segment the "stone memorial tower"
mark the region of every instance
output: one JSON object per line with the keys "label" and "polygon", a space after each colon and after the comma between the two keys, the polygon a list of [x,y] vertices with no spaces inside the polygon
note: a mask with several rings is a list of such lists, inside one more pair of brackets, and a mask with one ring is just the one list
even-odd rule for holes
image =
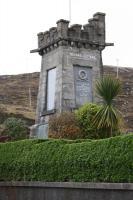
{"label": "stone memorial tower", "polygon": [[36,119],[36,125],[32,126],[31,131],[31,137],[47,138],[47,133],[49,116],[56,113],[60,113],[64,111],[71,111],[81,106],[87,102],[97,102],[98,100],[94,91],[96,80],[102,76],[102,58],[101,53],[103,49],[111,44],[105,42],[105,13],[95,13],[92,19],[89,19],[87,24],[83,25],[77,24],[71,25],[69,28],[69,21],[61,19],[62,20],[57,21],[57,27],[53,27],[49,29],[49,31],[38,33],[38,49],[32,50],[31,53],[38,52],[42,57],[42,64],[41,68],[39,88],[37,104]]}

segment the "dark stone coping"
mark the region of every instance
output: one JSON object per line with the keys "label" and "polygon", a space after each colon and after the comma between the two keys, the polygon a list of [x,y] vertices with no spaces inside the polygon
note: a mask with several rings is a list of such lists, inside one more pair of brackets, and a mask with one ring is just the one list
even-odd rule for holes
{"label": "dark stone coping", "polygon": [[65,38],[59,38],[50,43],[49,43],[46,45],[40,48],[32,50],[29,52],[32,53],[41,52],[42,50],[51,46],[55,44],[56,44],[61,41],[76,42],[87,43],[85,44],[96,45],[98,47],[103,47],[103,49],[107,46],[114,46],[114,43],[108,43],[102,44],[102,45],[97,42],[93,41],[92,42],[88,40],[84,39],[76,39],[69,37]]}
{"label": "dark stone coping", "polygon": [[62,19],[59,20],[55,23],[57,24],[61,22],[65,23],[69,23],[70,21]]}
{"label": "dark stone coping", "polygon": [[105,16],[107,14],[100,12],[96,12],[93,16],[93,17],[97,15],[100,15]]}
{"label": "dark stone coping", "polygon": [[49,31],[56,30],[57,30],[57,27],[51,27],[49,30]]}
{"label": "dark stone coping", "polygon": [[49,114],[54,114],[56,111],[56,109],[54,109],[47,111],[43,111],[41,115],[42,116],[51,115]]}
{"label": "dark stone coping", "polygon": [[89,22],[96,21],[100,20],[96,18],[92,18],[87,21]]}
{"label": "dark stone coping", "polygon": [[42,32],[40,32],[36,35],[40,36],[38,35],[43,35],[45,33]]}
{"label": "dark stone coping", "polygon": [[13,181],[9,182],[0,182],[0,187],[38,187],[55,188],[76,188],[91,189],[100,190],[98,189],[109,190],[133,190],[133,183],[84,183],[78,182],[80,183],[74,182],[49,182],[33,181],[35,182],[29,181]]}
{"label": "dark stone coping", "polygon": [[82,25],[80,24],[74,24],[70,26],[70,28],[77,27],[82,27]]}

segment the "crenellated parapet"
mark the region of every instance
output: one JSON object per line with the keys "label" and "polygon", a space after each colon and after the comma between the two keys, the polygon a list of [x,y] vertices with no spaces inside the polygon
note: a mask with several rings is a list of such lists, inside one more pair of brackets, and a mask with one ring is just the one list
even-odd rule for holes
{"label": "crenellated parapet", "polygon": [[80,48],[93,49],[103,50],[106,46],[112,45],[105,42],[105,14],[99,12],[94,14],[92,19],[89,19],[87,24],[83,25],[77,24],[71,25],[69,28],[69,21],[61,19],[62,20],[57,21],[57,27],[53,27],[49,29],[49,31],[44,32],[40,32],[38,35],[38,49],[32,50],[31,53],[37,52],[41,55],[47,53],[55,48],[59,46],[68,46]]}
{"label": "crenellated parapet", "polygon": [[56,114],[77,109],[83,105],[88,102],[94,102],[96,103],[100,101],[96,94],[95,89],[96,80],[103,76],[102,54],[102,50],[107,46],[113,45],[110,43],[105,43],[105,13],[95,13],[92,19],[89,19],[87,24],[82,25],[80,24],[76,24],[70,25],[69,21],[62,19],[57,22],[57,26],[49,29],[49,31],[38,33],[38,49],[32,50],[31,53],[38,52],[42,56],[41,69],[37,104],[36,117],[36,124],[32,127],[31,132],[31,137],[46,138],[48,137],[48,126],[49,120],[51,116]]}

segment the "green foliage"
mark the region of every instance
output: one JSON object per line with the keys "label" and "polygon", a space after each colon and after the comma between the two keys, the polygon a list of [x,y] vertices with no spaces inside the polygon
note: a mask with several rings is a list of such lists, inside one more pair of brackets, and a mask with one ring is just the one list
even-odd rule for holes
{"label": "green foliage", "polygon": [[82,134],[81,133],[82,138],[87,138],[96,139],[105,137],[104,129],[99,129],[98,131],[97,127],[94,127],[93,124],[93,119],[96,114],[100,109],[101,107],[98,105],[92,103],[88,103],[84,105],[77,110],[75,112],[76,117],[78,121]]}
{"label": "green foliage", "polygon": [[61,181],[90,182],[133,182],[133,133],[128,135],[121,136],[100,140],[80,140],[76,141],[68,140],[59,140],[55,139],[43,140],[27,140],[0,144],[0,181]]}
{"label": "green foliage", "polygon": [[70,139],[74,139],[83,138],[80,136],[80,132],[81,132],[76,119],[74,113],[70,112],[63,112],[63,113],[56,115],[52,116],[49,121],[49,137],[59,139],[59,138]]}
{"label": "green foliage", "polygon": [[99,81],[97,81],[96,87],[96,91],[99,96],[103,98],[105,104],[110,105],[112,105],[114,98],[120,93],[121,89],[121,84],[119,79],[116,79],[110,76],[106,76]]}
{"label": "green foliage", "polygon": [[93,125],[99,129],[100,128],[105,128],[108,132],[110,137],[112,134],[113,130],[117,130],[119,129],[120,121],[120,114],[113,104],[113,101],[116,96],[120,93],[121,89],[121,85],[120,81],[109,76],[104,77],[104,78],[97,82],[96,87],[96,91],[99,96],[102,97],[103,101],[103,105],[96,114],[94,118]]}
{"label": "green foliage", "polygon": [[12,139],[16,140],[19,139],[23,139],[27,137],[27,126],[24,120],[12,117],[10,118],[8,118],[4,123],[5,129],[4,133],[5,131],[6,135],[8,135],[12,137]]}

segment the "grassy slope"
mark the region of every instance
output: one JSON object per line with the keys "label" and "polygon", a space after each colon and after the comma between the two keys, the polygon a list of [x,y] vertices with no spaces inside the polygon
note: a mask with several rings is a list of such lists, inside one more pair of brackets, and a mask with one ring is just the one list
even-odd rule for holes
{"label": "grassy slope", "polygon": [[[37,95],[38,91],[39,73],[33,73],[29,74],[11,75],[6,75],[0,76],[0,124],[2,124],[5,119],[12,116],[21,118],[26,120],[28,125],[34,124],[35,112]],[[29,86],[31,90],[31,101],[32,105],[30,108],[29,101]]]}

